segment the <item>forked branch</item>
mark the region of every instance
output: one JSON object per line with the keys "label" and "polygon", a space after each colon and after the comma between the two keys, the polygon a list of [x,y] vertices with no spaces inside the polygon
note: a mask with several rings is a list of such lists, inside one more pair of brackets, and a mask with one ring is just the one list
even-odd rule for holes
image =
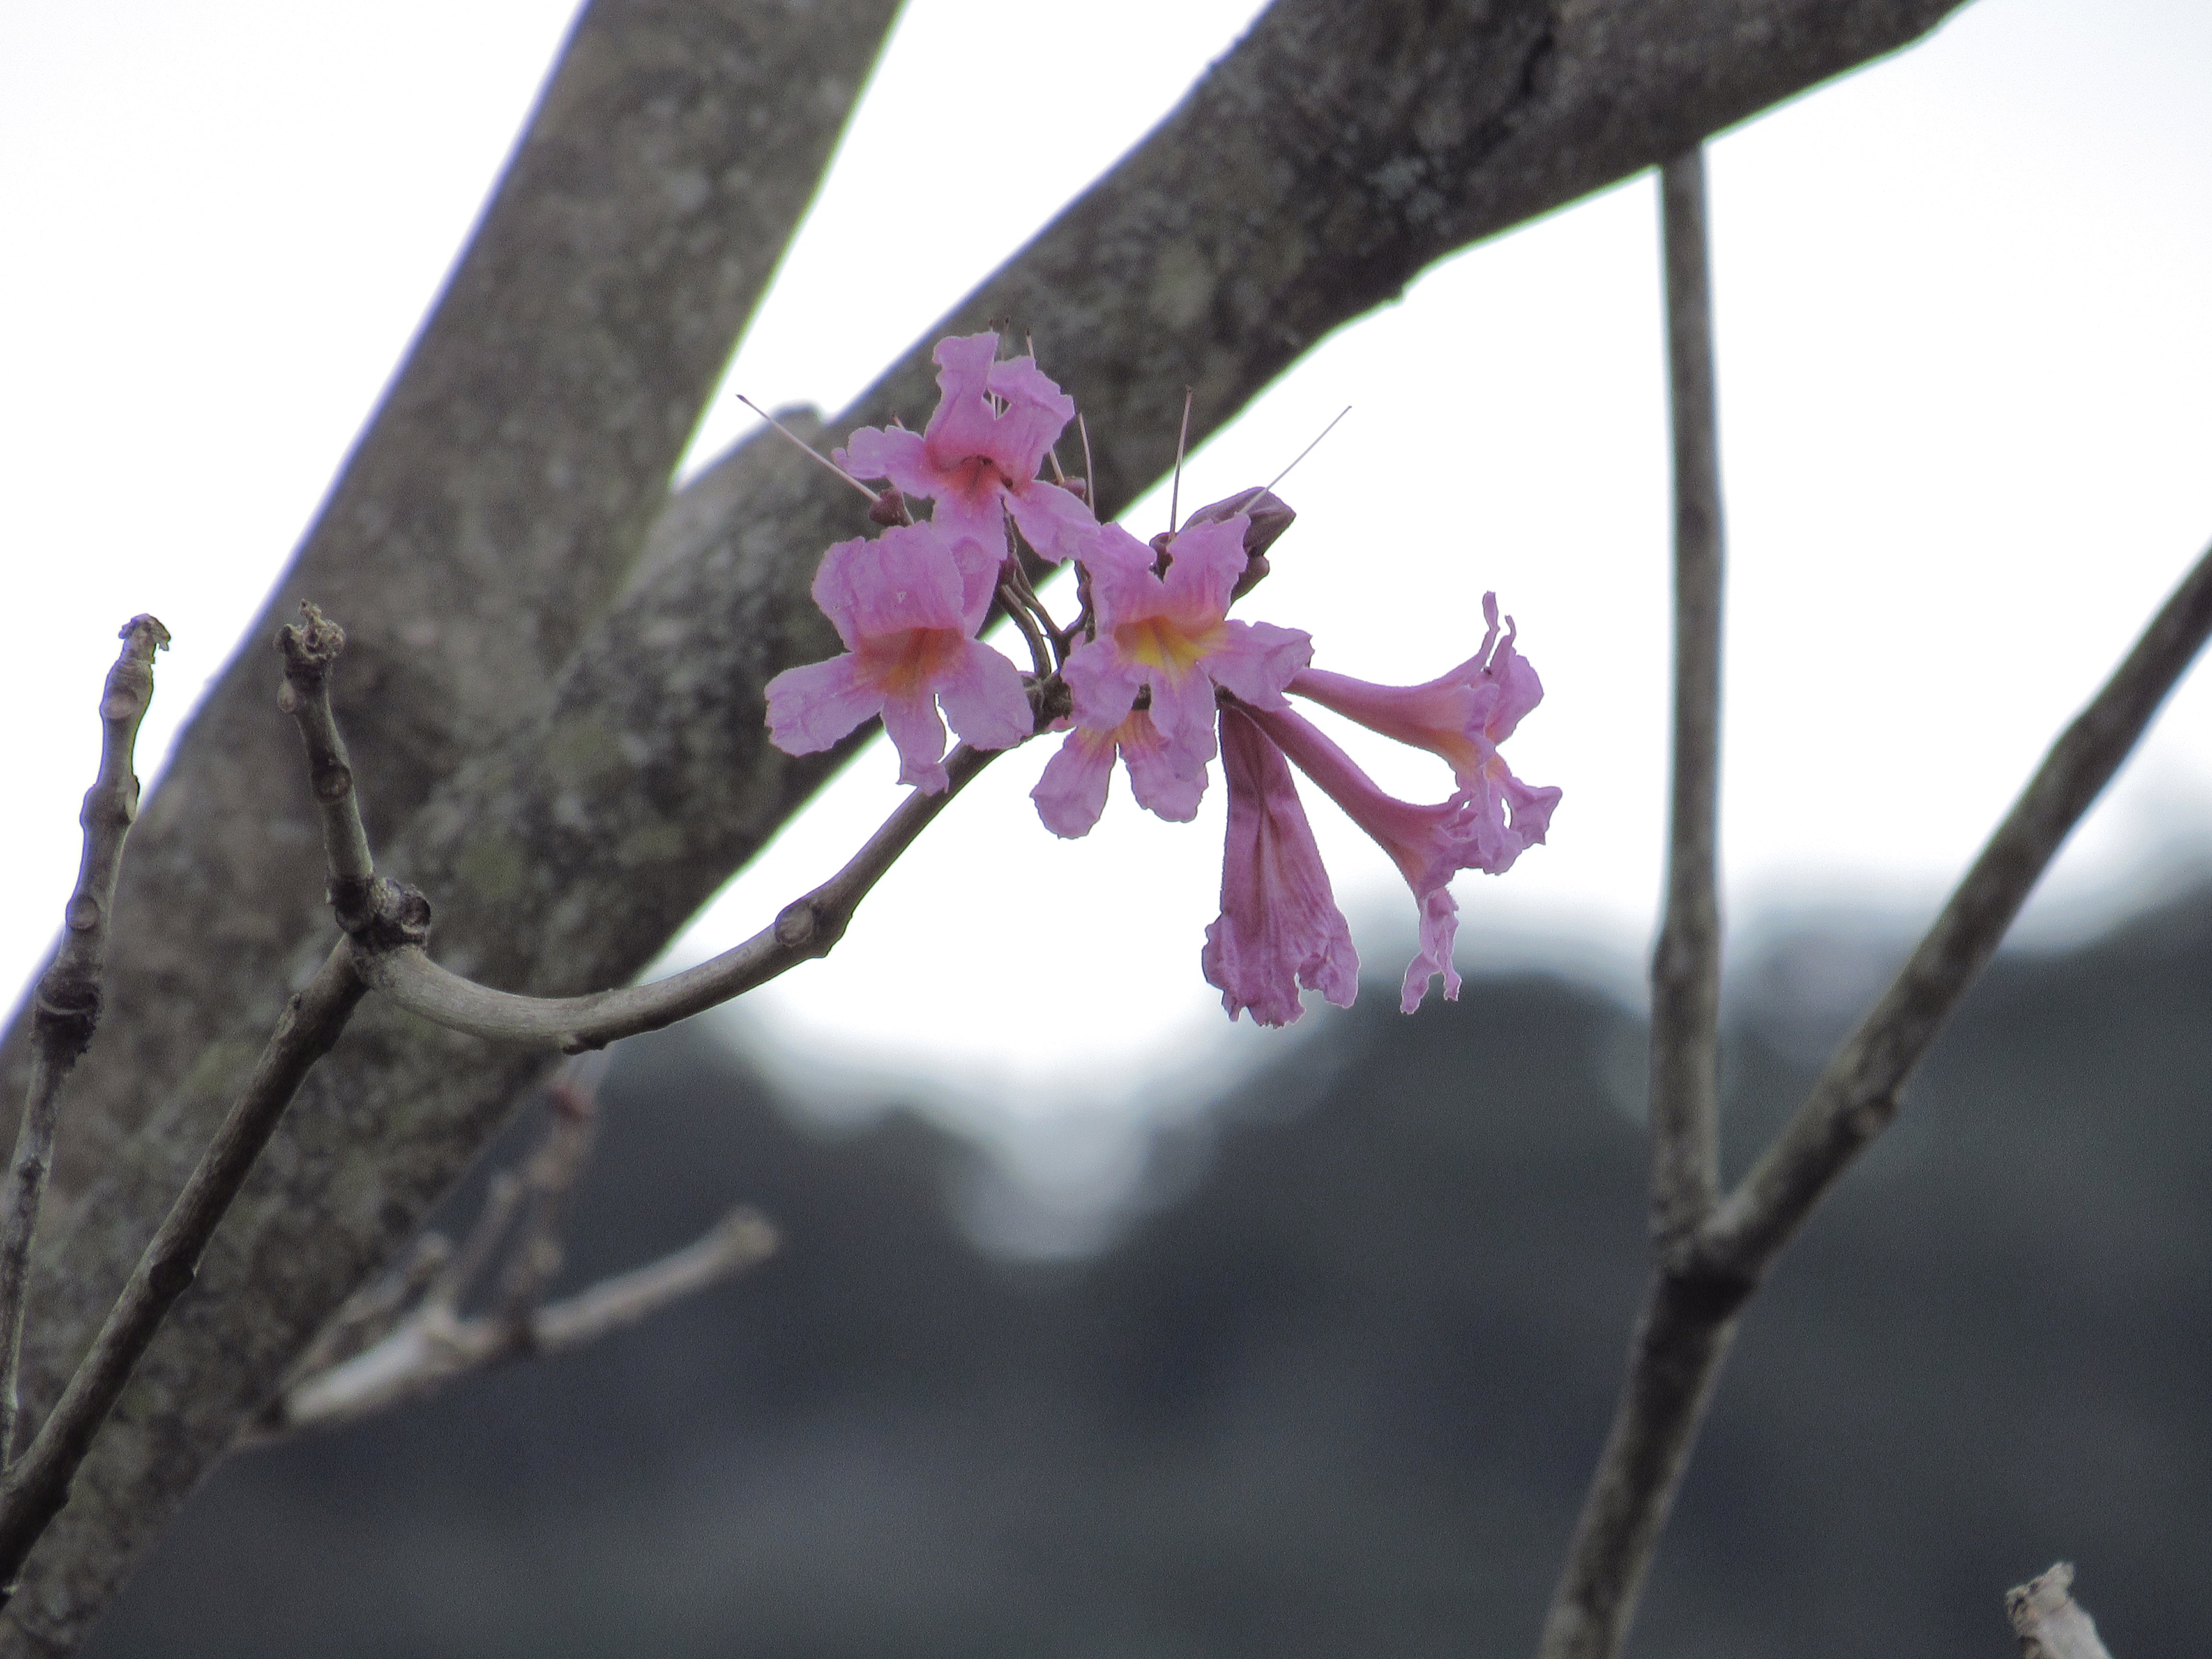
{"label": "forked branch", "polygon": [[[248,1444],[349,1422],[436,1390],[463,1375],[512,1359],[579,1346],[755,1266],[775,1249],[775,1231],[749,1207],[732,1210],[697,1241],[675,1253],[547,1304],[543,1295],[562,1261],[561,1220],[590,1153],[598,1112],[592,1079],[572,1063],[548,1085],[549,1118],[545,1133],[520,1168],[495,1174],[476,1224],[458,1251],[433,1234],[394,1274],[362,1291],[337,1317],[256,1425]],[[462,1305],[484,1287],[504,1255],[489,1310],[464,1316]]]}

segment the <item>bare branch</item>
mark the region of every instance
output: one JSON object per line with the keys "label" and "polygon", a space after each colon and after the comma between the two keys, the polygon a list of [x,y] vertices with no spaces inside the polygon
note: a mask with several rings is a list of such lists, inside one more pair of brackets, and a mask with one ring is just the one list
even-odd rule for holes
{"label": "bare branch", "polygon": [[1717,871],[1723,547],[1704,151],[1700,146],[1661,169],[1674,494],[1674,694],[1672,793],[1666,910],[1651,968],[1650,1141],[1654,1232],[1662,1250],[1681,1242],[1704,1221],[1718,1196],[1717,1061],[1721,939]]}
{"label": "bare branch", "polygon": [[959,744],[945,758],[949,787],[937,793],[912,793],[831,880],[785,907],[769,926],[708,962],[650,984],[561,999],[535,998],[487,988],[439,966],[416,945],[362,947],[358,969],[370,985],[404,1009],[436,1024],[480,1036],[552,1043],[572,1054],[670,1024],[739,996],[807,960],[826,956],[842,936],[860,902],[925,828],[999,752]]}
{"label": "bare branch", "polygon": [[1765,1269],[1843,1170],[1895,1117],[1900,1089],[1959,1000],[1992,954],[2052,856],[2136,744],[2160,707],[2212,633],[2212,549],[2207,549],[2097,696],[2059,739],[1884,995],[1832,1059],[1807,1101],[1716,1212],[1699,1241],[1698,1254],[1713,1269],[1753,1279]]}
{"label": "bare branch", "polygon": [[52,1161],[61,1084],[94,1036],[101,1013],[110,917],[126,839],[137,814],[140,791],[134,769],[135,740],[154,691],[153,659],[171,638],[159,620],[141,613],[118,631],[124,647],[106,678],[100,706],[104,734],[98,772],[80,810],[82,845],[79,874],[65,909],[63,940],[33,992],[34,1042],[26,1103],[10,1165],[8,1212],[0,1230],[0,1466],[13,1456],[18,1409],[18,1382],[31,1251]]}
{"label": "bare branch", "polygon": [[349,758],[331,702],[331,673],[347,641],[343,629],[327,620],[313,602],[301,601],[302,624],[289,624],[279,630],[274,644],[285,660],[284,682],[277,698],[280,709],[295,719],[307,751],[310,787],[319,811],[329,872],[329,899],[343,926],[351,933],[364,925],[374,872],[373,855],[360,814]]}
{"label": "bare branch", "polygon": [[434,1391],[463,1374],[526,1353],[555,1354],[586,1344],[753,1267],[775,1251],[775,1228],[756,1211],[742,1208],[732,1212],[701,1238],[678,1252],[532,1311],[519,1332],[503,1314],[460,1320],[441,1304],[428,1304],[380,1343],[340,1365],[307,1378],[282,1395],[252,1438],[258,1440],[354,1421]]}
{"label": "bare branch", "polygon": [[157,1232],[58,1403],[24,1455],[0,1480],[0,1595],[12,1595],[22,1564],[37,1540],[67,1501],[71,1480],[171,1306],[193,1281],[202,1253],[309,1068],[331,1048],[366,989],[354,971],[350,953],[343,945],[333,951],[307,989],[293,998],[241,1094]]}
{"label": "bare branch", "polygon": [[1743,1304],[1783,1247],[1855,1156],[1895,1117],[1902,1084],[1997,945],[2056,850],[2138,740],[2159,707],[2212,633],[2212,550],[2207,550],[2096,696],[2060,738],[1888,990],[1839,1048],[1803,1105],[1685,1247],[1670,1253],[1654,1276],[1633,1344],[1628,1376],[1542,1639],[1541,1659],[1609,1659],[1620,1650],[1672,1484],[1687,1453]]}
{"label": "bare branch", "polygon": [[2112,1659],[2088,1613],[2069,1597],[2074,1570],[2070,1563],[2060,1562],[2026,1584],[2012,1588],[2006,1595],[2007,1613],[2017,1636],[2023,1659]]}
{"label": "bare branch", "polygon": [[1717,1088],[1721,931],[1717,892],[1717,828],[1723,550],[1704,150],[1700,147],[1665,164],[1661,177],[1675,510],[1674,679],[1672,793],[1665,915],[1651,965],[1650,1176],[1654,1268],[1610,1435],[1593,1478],[1548,1613],[1541,1650],[1546,1659],[1611,1656],[1620,1647],[1733,1329],[1731,1323],[1700,1328],[1698,1341],[1675,1340],[1674,1306],[1684,1290],[1669,1271],[1712,1211],[1718,1194]]}

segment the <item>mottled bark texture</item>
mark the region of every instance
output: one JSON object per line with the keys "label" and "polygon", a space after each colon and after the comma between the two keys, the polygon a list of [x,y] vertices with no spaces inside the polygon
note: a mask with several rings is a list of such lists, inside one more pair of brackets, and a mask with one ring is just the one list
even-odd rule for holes
{"label": "mottled bark texture", "polygon": [[[811,188],[799,140],[874,50],[877,15],[825,3],[812,8],[596,7],[447,304],[483,289],[472,324],[434,322],[243,658],[197,721],[139,830],[131,921],[149,942],[117,1001],[122,1030],[71,1116],[94,1126],[64,1157],[72,1224],[52,1226],[25,1363],[29,1408],[51,1401],[282,1002],[326,945],[311,803],[274,708],[262,641],[301,597],[315,597],[355,635],[339,692],[372,829],[388,868],[432,895],[440,958],[480,981],[543,994],[573,994],[630,976],[842,758],[783,757],[764,743],[760,690],[773,672],[836,648],[805,592],[822,546],[860,527],[854,502],[800,459],[756,444],[721,463],[676,500],[617,608],[602,615],[757,278],[784,240],[765,221]],[[1437,257],[1680,152],[1701,137],[1919,34],[1954,0],[1617,0],[1409,5],[1282,0],[1142,146],[946,319],[958,330],[1013,318],[1088,413],[1103,511],[1115,511],[1170,465],[1181,386],[1196,387],[1194,433],[1210,432],[1322,334],[1390,296]],[[72,1647],[144,1544],[267,1397],[318,1323],[403,1240],[494,1131],[543,1060],[411,1024],[371,1002],[307,1085],[27,1570],[0,1654]],[[836,425],[926,416],[934,399],[924,341]]]}

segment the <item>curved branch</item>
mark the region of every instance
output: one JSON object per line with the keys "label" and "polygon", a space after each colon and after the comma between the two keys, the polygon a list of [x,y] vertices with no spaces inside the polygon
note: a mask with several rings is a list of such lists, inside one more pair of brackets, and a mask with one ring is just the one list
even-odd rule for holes
{"label": "curved branch", "polygon": [[960,744],[945,758],[949,786],[940,793],[910,794],[834,878],[786,907],[769,927],[708,961],[649,984],[565,998],[537,998],[491,989],[441,968],[418,945],[359,944],[358,969],[368,984],[408,1012],[440,1026],[483,1037],[554,1043],[569,1054],[602,1048],[621,1038],[655,1030],[740,996],[807,960],[826,956],[843,935],[861,901],[917,836],[998,753]]}

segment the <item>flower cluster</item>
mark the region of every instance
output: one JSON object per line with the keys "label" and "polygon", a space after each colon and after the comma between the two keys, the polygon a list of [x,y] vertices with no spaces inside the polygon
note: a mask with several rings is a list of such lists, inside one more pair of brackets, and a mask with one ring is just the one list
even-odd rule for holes
{"label": "flower cluster", "polygon": [[[901,757],[900,781],[927,792],[946,788],[945,720],[975,750],[1008,749],[1047,729],[1066,733],[1030,793],[1044,826],[1064,838],[1085,835],[1103,813],[1117,759],[1139,805],[1170,821],[1194,817],[1218,754],[1229,792],[1221,915],[1206,930],[1201,967],[1230,1013],[1279,1027],[1299,1018],[1303,988],[1347,1006],[1358,991],[1358,960],[1298,795],[1292,771],[1302,772],[1386,850],[1407,882],[1420,912],[1420,947],[1405,975],[1401,1006],[1413,1012],[1437,975],[1455,999],[1453,875],[1465,869],[1501,873],[1545,835],[1560,791],[1527,786],[1507,768],[1498,747],[1541,698],[1541,685],[1488,594],[1482,647],[1457,669],[1412,688],[1376,684],[1311,666],[1312,637],[1302,630],[1230,617],[1230,608],[1267,570],[1266,551],[1294,516],[1269,490],[1254,489],[1202,508],[1149,544],[1092,514],[1085,481],[1062,476],[1053,451],[1075,406],[1029,357],[1000,360],[996,333],[945,339],[935,349],[942,399],[925,430],[860,428],[835,460],[855,478],[887,481],[876,513],[883,534],[837,544],[826,554],[812,592],[848,648],[844,656],[781,673],[767,688],[772,740],[794,755],[825,750],[878,714]],[[1291,703],[1295,696],[1444,760],[1455,786],[1447,800],[1427,805],[1394,799]],[[1061,629],[1036,596],[1019,555],[1023,544],[1042,559],[1078,567],[1082,612]],[[996,602],[1021,624],[1033,659],[1030,675],[975,637]],[[933,502],[930,520],[909,523],[905,497]]]}

